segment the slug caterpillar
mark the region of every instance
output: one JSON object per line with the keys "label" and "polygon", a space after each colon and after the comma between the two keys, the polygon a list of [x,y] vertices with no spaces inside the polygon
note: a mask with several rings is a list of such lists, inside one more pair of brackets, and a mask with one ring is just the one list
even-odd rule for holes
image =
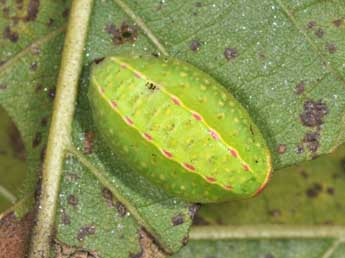
{"label": "slug caterpillar", "polygon": [[245,109],[227,90],[210,76],[189,64],[173,59],[163,59],[151,57],[114,56],[105,58],[102,62],[93,65],[88,94],[97,128],[107,144],[135,170],[171,194],[192,202],[204,203],[251,197],[259,193],[267,184],[271,171],[271,157],[265,140]]}

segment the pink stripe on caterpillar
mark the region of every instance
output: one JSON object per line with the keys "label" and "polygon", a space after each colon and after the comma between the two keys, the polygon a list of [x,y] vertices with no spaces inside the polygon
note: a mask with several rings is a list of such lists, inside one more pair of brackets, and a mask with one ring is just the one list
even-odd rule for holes
{"label": "pink stripe on caterpillar", "polygon": [[193,116],[196,120],[201,121],[202,119],[201,115],[200,115],[197,113],[192,113]]}
{"label": "pink stripe on caterpillar", "polygon": [[181,105],[180,101],[175,97],[171,97],[171,98],[174,103],[175,104],[179,106]]}
{"label": "pink stripe on caterpillar", "polygon": [[230,148],[228,148],[228,150],[233,157],[237,158],[238,156],[237,152],[234,150]]}
{"label": "pink stripe on caterpillar", "polygon": [[111,101],[112,107],[116,108],[118,105],[116,101]]}
{"label": "pink stripe on caterpillar", "polygon": [[206,180],[210,183],[215,183],[217,180],[216,179],[212,177],[207,177],[206,175]]}
{"label": "pink stripe on caterpillar", "polygon": [[192,165],[188,163],[183,163],[183,166],[187,169],[191,171],[195,171],[195,167]]}
{"label": "pink stripe on caterpillar", "polygon": [[123,63],[121,63],[120,66],[122,68],[127,69],[127,65]]}
{"label": "pink stripe on caterpillar", "polygon": [[133,121],[128,117],[126,115],[125,120],[125,121],[128,123],[126,124],[133,125]]}
{"label": "pink stripe on caterpillar", "polygon": [[141,79],[142,77],[140,76],[142,75],[136,72],[134,74],[136,78]]}
{"label": "pink stripe on caterpillar", "polygon": [[210,129],[209,132],[212,137],[216,140],[219,140],[219,136],[218,135],[215,131]]}
{"label": "pink stripe on caterpillar", "polygon": [[246,163],[245,165],[244,163],[243,168],[245,171],[249,171],[250,169],[248,165]]}
{"label": "pink stripe on caterpillar", "polygon": [[173,156],[171,153],[166,150],[163,149],[162,152],[167,158],[172,158]]}
{"label": "pink stripe on caterpillar", "polygon": [[232,190],[232,186],[228,185],[224,185],[224,189],[228,190]]}
{"label": "pink stripe on caterpillar", "polygon": [[103,87],[100,87],[100,90],[103,95],[105,91]]}
{"label": "pink stripe on caterpillar", "polygon": [[150,134],[146,133],[144,133],[144,137],[148,140],[151,141],[153,138]]}

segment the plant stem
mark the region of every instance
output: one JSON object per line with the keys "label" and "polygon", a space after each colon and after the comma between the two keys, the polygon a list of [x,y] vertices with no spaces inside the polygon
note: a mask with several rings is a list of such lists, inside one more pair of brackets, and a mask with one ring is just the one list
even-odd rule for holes
{"label": "plant stem", "polygon": [[82,66],[83,51],[87,35],[87,31],[93,4],[93,0],[73,0],[72,4],[62,57],[56,91],[51,125],[49,133],[46,155],[43,166],[42,183],[42,188],[37,210],[36,224],[33,230],[29,258],[48,258],[50,255],[50,247],[52,234],[55,223],[55,215],[58,198],[60,181],[63,169],[63,165],[66,147],[70,144],[71,126],[74,113],[77,94],[77,88]]}
{"label": "plant stem", "polygon": [[260,225],[246,225],[242,226],[193,226],[190,235],[190,240],[198,240],[205,239],[210,240],[233,239],[277,239],[300,238],[310,238],[314,239],[321,238],[336,238],[345,239],[345,227],[343,226],[319,225],[321,226],[309,225]]}

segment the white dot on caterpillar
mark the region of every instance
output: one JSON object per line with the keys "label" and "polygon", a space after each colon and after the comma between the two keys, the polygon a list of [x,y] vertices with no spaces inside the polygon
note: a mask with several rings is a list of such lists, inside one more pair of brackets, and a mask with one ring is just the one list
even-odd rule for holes
{"label": "white dot on caterpillar", "polygon": [[204,85],[200,85],[202,86],[200,87],[202,91],[204,91],[208,88]]}
{"label": "white dot on caterpillar", "polygon": [[165,176],[161,174],[160,176],[159,174],[159,178],[162,180],[165,180]]}
{"label": "white dot on caterpillar", "polygon": [[187,73],[183,72],[181,72],[180,75],[182,77],[187,77],[189,75]]}
{"label": "white dot on caterpillar", "polygon": [[211,84],[210,83],[210,81],[206,79],[205,81],[204,79],[204,83],[207,85]]}
{"label": "white dot on caterpillar", "polygon": [[238,117],[234,118],[234,122],[236,123],[239,123],[239,119],[237,118]]}
{"label": "white dot on caterpillar", "polygon": [[180,188],[181,190],[185,190],[185,186],[183,185],[181,185]]}
{"label": "white dot on caterpillar", "polygon": [[224,102],[220,101],[218,102],[219,106],[223,107],[224,106]]}

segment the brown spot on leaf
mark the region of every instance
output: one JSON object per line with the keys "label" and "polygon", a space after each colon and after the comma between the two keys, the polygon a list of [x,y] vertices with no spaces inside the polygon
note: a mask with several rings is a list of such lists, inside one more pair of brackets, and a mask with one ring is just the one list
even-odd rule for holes
{"label": "brown spot on leaf", "polygon": [[3,36],[4,38],[9,40],[14,43],[18,41],[19,37],[18,33],[14,31],[13,32],[9,26],[8,26],[6,27],[5,28],[3,32]]}
{"label": "brown spot on leaf", "polygon": [[314,183],[313,185],[306,190],[306,195],[310,198],[314,198],[318,197],[318,195],[322,192],[323,188],[321,184],[317,183]]}
{"label": "brown spot on leaf", "polygon": [[79,230],[77,237],[77,239],[80,241],[84,241],[85,239],[88,235],[92,235],[96,233],[96,227],[92,225],[87,225],[83,227]]}
{"label": "brown spot on leaf", "polygon": [[41,162],[43,162],[45,158],[46,152],[46,146],[45,144],[41,150],[40,158]]}
{"label": "brown spot on leaf", "polygon": [[275,210],[270,210],[269,212],[270,216],[275,217],[273,218],[277,218],[281,216],[281,211],[277,209],[273,209]]}
{"label": "brown spot on leaf", "polygon": [[70,218],[67,214],[64,208],[61,210],[61,223],[64,225],[69,225],[71,224],[71,220]]}
{"label": "brown spot on leaf", "polygon": [[113,199],[113,195],[111,191],[107,188],[103,188],[102,191],[102,195],[106,201],[107,205],[109,208],[113,208],[114,206]]}
{"label": "brown spot on leaf", "polygon": [[124,217],[127,213],[127,209],[126,208],[121,202],[117,201],[115,205],[117,211],[120,217]]}
{"label": "brown spot on leaf", "polygon": [[279,154],[282,154],[286,152],[287,146],[284,144],[279,144],[277,150]]}
{"label": "brown spot on leaf", "polygon": [[328,187],[327,189],[327,193],[330,195],[334,195],[335,191],[336,190],[332,187]]}
{"label": "brown spot on leaf", "polygon": [[238,56],[238,52],[237,49],[233,48],[226,48],[224,51],[224,56],[228,61],[229,59],[229,61],[234,59]]}
{"label": "brown spot on leaf", "polygon": [[113,24],[108,25],[106,28],[106,32],[107,32],[112,36],[112,40],[114,45],[120,45],[129,42],[135,42],[137,39],[137,29],[133,26],[130,25],[125,22],[123,22],[120,27],[121,28],[118,28]]}
{"label": "brown spot on leaf", "polygon": [[35,71],[37,70],[38,66],[37,62],[32,62],[30,66],[30,70]]}
{"label": "brown spot on leaf", "polygon": [[179,215],[174,216],[171,221],[172,221],[173,226],[176,226],[184,223],[184,218],[182,214],[177,214]]}
{"label": "brown spot on leaf", "polygon": [[0,90],[4,90],[7,89],[7,85],[3,83],[0,83]]}
{"label": "brown spot on leaf", "polygon": [[106,58],[104,57],[100,57],[102,58],[98,58],[93,61],[95,64],[99,64]]}
{"label": "brown spot on leaf", "polygon": [[93,145],[95,136],[95,133],[91,131],[87,131],[89,132],[85,132],[84,137],[84,153],[87,154],[91,154],[93,149]]}
{"label": "brown spot on leaf", "polygon": [[326,45],[326,49],[330,54],[334,54],[337,50],[337,48],[335,44],[333,43],[327,43]]}
{"label": "brown spot on leaf", "polygon": [[303,141],[306,145],[310,152],[315,153],[319,147],[320,143],[319,142],[320,135],[318,134],[320,133],[314,132],[310,133],[306,133],[304,137]]}
{"label": "brown spot on leaf", "polygon": [[325,103],[324,103],[320,100],[318,101],[308,100],[304,102],[304,110],[302,114],[300,116],[301,121],[304,126],[313,127],[323,124],[323,120],[324,116],[328,113],[328,109]]}
{"label": "brown spot on leaf", "polygon": [[332,22],[334,25],[334,26],[338,28],[345,23],[345,19],[343,18],[339,19],[337,19]]}
{"label": "brown spot on leaf", "polygon": [[55,22],[54,19],[50,18],[49,17],[47,24],[48,27],[51,27],[54,23]]}
{"label": "brown spot on leaf", "polygon": [[319,28],[315,31],[315,35],[319,38],[322,38],[324,35],[324,31],[320,28]]}
{"label": "brown spot on leaf", "polygon": [[296,148],[296,153],[298,154],[302,154],[304,151],[304,147],[302,145],[298,145]]}
{"label": "brown spot on leaf", "polygon": [[41,120],[41,126],[46,127],[48,123],[49,119],[49,118],[47,115],[45,118],[44,116]]}
{"label": "brown spot on leaf", "polygon": [[29,237],[31,232],[31,228],[33,224],[33,219],[34,217],[32,213],[28,213],[20,219],[16,218],[15,213],[9,213],[0,219],[0,256],[8,258],[24,257],[26,256],[29,243]]}
{"label": "brown spot on leaf", "polygon": [[32,143],[32,147],[35,148],[41,143],[42,139],[42,134],[41,132],[37,132],[35,135],[35,136]]}
{"label": "brown spot on leaf", "polygon": [[310,29],[314,28],[316,25],[316,21],[309,21],[307,24],[307,28]]}
{"label": "brown spot on leaf", "polygon": [[305,85],[303,81],[302,81],[298,83],[295,88],[295,93],[299,95],[302,94],[303,94],[303,93],[305,89]]}
{"label": "brown spot on leaf", "polygon": [[201,46],[201,42],[198,40],[194,40],[191,42],[190,49],[195,52],[199,50]]}
{"label": "brown spot on leaf", "polygon": [[301,176],[305,179],[307,179],[309,176],[307,172],[304,170],[302,170],[299,172]]}
{"label": "brown spot on leaf", "polygon": [[78,202],[78,199],[73,195],[69,195],[67,198],[67,200],[68,204],[74,206],[74,207],[77,206]]}
{"label": "brown spot on leaf", "polygon": [[27,16],[25,18],[26,21],[32,21],[36,20],[38,12],[39,12],[40,0],[30,0],[29,3],[28,7]]}

